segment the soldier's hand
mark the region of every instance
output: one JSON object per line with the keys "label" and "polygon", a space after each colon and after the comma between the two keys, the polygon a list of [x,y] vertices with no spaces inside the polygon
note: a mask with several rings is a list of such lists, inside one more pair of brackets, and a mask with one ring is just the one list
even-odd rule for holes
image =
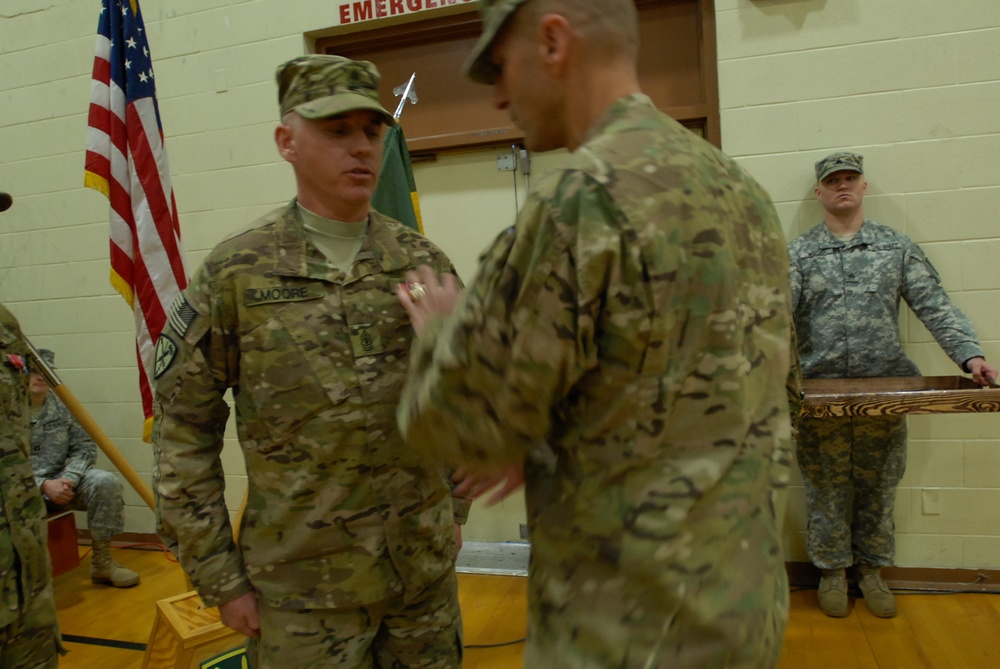
{"label": "soldier's hand", "polygon": [[260,637],[260,628],[259,611],[255,591],[250,591],[228,602],[223,603],[218,606],[221,622],[228,627],[241,634],[248,637]]}
{"label": "soldier's hand", "polygon": [[522,486],[524,482],[523,467],[522,462],[490,473],[474,472],[461,468],[452,476],[452,482],[457,484],[452,492],[453,496],[468,499],[475,500],[493,488],[501,486],[486,502],[486,506],[492,506],[506,498]]}
{"label": "soldier's hand", "polygon": [[462,294],[456,278],[453,274],[436,275],[434,269],[423,264],[414,272],[407,272],[407,283],[398,285],[396,292],[397,297],[410,316],[415,332],[419,335],[430,320],[436,317],[450,314]]}
{"label": "soldier's hand", "polygon": [[998,372],[997,368],[988,363],[984,358],[977,356],[966,361],[966,365],[972,374],[972,378],[974,382],[981,386],[996,385]]}
{"label": "soldier's hand", "polygon": [[43,482],[41,488],[42,493],[48,497],[54,503],[60,505],[64,505],[69,503],[75,495],[74,486],[68,479],[50,479]]}

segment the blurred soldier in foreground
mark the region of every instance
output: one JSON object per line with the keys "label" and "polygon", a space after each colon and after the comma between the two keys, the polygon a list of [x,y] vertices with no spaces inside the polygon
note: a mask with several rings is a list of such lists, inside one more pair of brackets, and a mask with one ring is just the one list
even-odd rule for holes
{"label": "blurred soldier in foreground", "polygon": [[[441,464],[404,446],[394,416],[405,376],[413,329],[393,292],[407,271],[425,263],[444,273],[455,271],[447,257],[424,237],[370,208],[381,165],[383,128],[394,120],[378,101],[378,72],[371,63],[332,56],[304,56],[285,63],[276,71],[282,120],[274,133],[279,153],[294,169],[298,197],[216,246],[173,307],[157,346],[157,418],[153,438],[159,449],[158,502],[164,539],[178,541],[180,560],[206,605],[218,605],[224,624],[251,637],[248,654],[260,668],[372,667],[456,669],[461,665],[462,639],[455,572],[456,526],[465,509],[455,507]],[[228,408],[224,395],[231,388],[248,481],[248,501],[236,547],[227,509],[221,455]]]}
{"label": "blurred soldier in foreground", "polygon": [[[121,480],[113,473],[96,467],[97,446],[69,410],[50,389],[44,375],[33,372],[30,377],[29,388],[31,410],[31,460],[36,483],[46,500],[46,506],[50,512],[66,510],[86,510],[92,542],[91,582],[123,588],[135,586],[140,580],[138,574],[116,563],[111,557],[111,540],[124,530],[124,505]],[[50,367],[54,367],[54,352],[39,348],[39,353]]]}
{"label": "blurred soldier in foreground", "polygon": [[[790,243],[794,319],[804,378],[840,378],[920,375],[917,367],[902,350],[899,328],[899,302],[904,299],[953,361],[983,386],[996,378],[997,369],[986,362],[970,320],[949,300],[936,271],[919,247],[905,235],[865,218],[862,203],[868,185],[863,175],[863,157],[857,154],[840,151],[817,162],[815,194],[824,208],[824,221]],[[829,616],[842,617],[849,613],[845,568],[856,565],[858,583],[869,611],[878,617],[892,617],[897,613],[895,598],[881,577],[881,567],[894,564],[894,494],[905,470],[907,433],[905,416],[859,416],[830,418],[804,418],[799,422],[797,453],[806,488],[808,513],[808,552],[813,563],[823,571],[818,592],[819,608]]]}
{"label": "blurred soldier in foreground", "polygon": [[[47,527],[45,506],[38,488],[35,484],[28,454],[29,430],[28,385],[29,374],[28,349],[16,319],[4,306],[0,304],[0,669],[57,668],[61,643],[52,588],[51,567],[47,546]],[[0,212],[10,207],[10,196],[0,192]]]}
{"label": "blurred soldier in foreground", "polygon": [[502,233],[485,255],[474,285],[462,297],[451,279],[424,267],[410,278],[423,284],[419,293],[398,291],[419,333],[399,420],[410,444],[449,461],[491,470],[515,466],[501,497],[515,484],[523,460],[532,548],[526,668],[772,668],[778,661],[787,616],[788,594],[774,497],[787,485],[791,442],[788,391],[793,352],[785,241],[769,196],[730,159],[662,113],[640,91],[636,74],[637,18],[633,0],[498,0],[480,3],[485,30],[467,66],[473,80],[495,85],[495,105],[510,112],[531,150],[570,149],[570,163],[534,188],[514,227]]}

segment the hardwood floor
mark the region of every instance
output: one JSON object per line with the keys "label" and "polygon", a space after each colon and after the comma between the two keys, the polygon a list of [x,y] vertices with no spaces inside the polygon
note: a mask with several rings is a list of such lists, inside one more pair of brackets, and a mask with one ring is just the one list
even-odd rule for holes
{"label": "hardwood floor", "polygon": [[[850,616],[839,620],[826,617],[816,607],[816,591],[809,589],[793,591],[791,612],[780,669],[996,669],[1000,663],[1000,594],[898,594],[899,615],[893,619],[883,620],[870,615],[861,600],[853,600]],[[55,590],[60,622],[70,653],[59,663],[62,669],[140,669],[155,617],[156,601],[189,591],[183,573],[169,555],[159,550],[114,549],[116,561],[141,573],[142,581],[138,587],[121,590],[89,583],[89,547],[81,546],[81,565],[56,579]],[[523,577],[461,574],[459,580],[467,649],[463,669],[520,669],[524,643],[482,647],[524,638],[526,581]]]}

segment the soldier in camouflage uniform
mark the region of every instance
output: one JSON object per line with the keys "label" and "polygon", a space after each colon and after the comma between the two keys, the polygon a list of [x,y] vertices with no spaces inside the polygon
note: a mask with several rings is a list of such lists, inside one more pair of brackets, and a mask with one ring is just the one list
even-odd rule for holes
{"label": "soldier in camouflage uniform", "polygon": [[[978,383],[987,384],[998,371],[985,361],[970,321],[948,298],[936,271],[919,247],[904,234],[865,218],[862,204],[867,185],[863,175],[863,157],[857,154],[840,151],[817,162],[815,194],[824,208],[824,221],[790,243],[794,319],[803,374],[807,378],[914,376],[920,371],[902,350],[898,326],[900,301],[904,299],[950,357]],[[894,498],[905,468],[907,438],[905,416],[870,417],[804,418],[799,423],[797,454],[805,482],[808,511],[808,549],[811,561],[823,571],[818,594],[820,609],[829,616],[842,617],[848,614],[846,568],[856,564],[858,582],[870,611],[880,617],[895,616],[895,598],[880,576],[880,568],[894,563]]]}
{"label": "soldier in camouflage uniform", "polygon": [[[157,494],[162,536],[177,545],[180,560],[206,605],[219,607],[224,624],[250,637],[248,654],[258,668],[373,667],[455,669],[461,665],[462,643],[455,571],[456,527],[469,503],[455,503],[441,464],[404,446],[395,423],[395,411],[406,373],[413,329],[393,292],[409,270],[426,263],[441,272],[455,272],[444,253],[424,237],[369,208],[381,165],[383,127],[395,121],[378,101],[378,72],[371,63],[332,56],[304,56],[285,63],[276,71],[282,120],[275,133],[279,153],[294,167],[298,197],[217,245],[171,308],[168,323],[157,343],[155,444],[159,452]],[[237,431],[246,465],[248,496],[237,547],[227,511],[221,452],[229,408],[223,394],[232,389]]]}
{"label": "soldier in camouflage uniform", "polygon": [[[31,412],[31,462],[35,475],[35,481],[43,494],[49,511],[86,510],[92,542],[91,582],[123,588],[135,586],[140,580],[137,573],[116,563],[111,557],[111,540],[124,530],[124,504],[121,481],[114,473],[94,467],[97,455],[96,444],[79,424],[68,409],[50,389],[42,373],[31,373],[29,385]],[[54,368],[54,352],[39,348],[39,354]]]}
{"label": "soldier in camouflage uniform", "polygon": [[51,565],[46,545],[47,530],[45,506],[34,480],[28,454],[28,348],[15,317],[0,304],[0,588],[0,669],[50,668],[58,666],[58,654],[62,651],[52,588]]}
{"label": "soldier in camouflage uniform", "polygon": [[410,278],[421,283],[418,299],[398,291],[419,332],[398,418],[409,442],[419,449],[474,468],[516,468],[501,494],[516,484],[522,460],[532,553],[529,577],[529,629],[524,665],[535,669],[767,668],[777,666],[787,614],[788,594],[774,497],[788,484],[792,440],[787,385],[799,391],[792,369],[791,322],[785,241],[768,194],[730,159],[661,112],[640,92],[636,72],[637,18],[633,0],[501,0],[481,3],[485,30],[466,68],[473,80],[496,85],[496,105],[510,110],[531,150],[570,149],[570,162],[534,188],[514,227],[502,233],[485,255],[474,283],[464,295],[425,267]]}

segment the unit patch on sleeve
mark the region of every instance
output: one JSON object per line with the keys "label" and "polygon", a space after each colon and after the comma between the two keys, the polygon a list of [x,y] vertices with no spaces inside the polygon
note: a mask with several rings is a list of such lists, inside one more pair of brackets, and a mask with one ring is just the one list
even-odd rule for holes
{"label": "unit patch on sleeve", "polygon": [[154,359],[154,379],[159,378],[171,365],[178,351],[176,344],[168,336],[161,333],[158,339],[155,350]]}

